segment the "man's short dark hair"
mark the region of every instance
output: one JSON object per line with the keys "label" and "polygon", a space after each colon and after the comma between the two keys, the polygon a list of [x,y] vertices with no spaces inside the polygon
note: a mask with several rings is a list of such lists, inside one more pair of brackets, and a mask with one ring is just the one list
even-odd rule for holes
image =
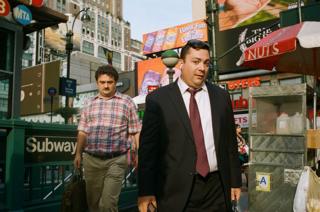
{"label": "man's short dark hair", "polygon": [[210,45],[205,42],[199,40],[193,39],[191,40],[189,40],[185,46],[181,49],[180,58],[184,60],[186,56],[189,51],[190,48],[197,49],[195,50],[204,49],[210,51]]}
{"label": "man's short dark hair", "polygon": [[101,75],[105,75],[105,74],[114,78],[115,81],[118,81],[119,76],[118,73],[114,67],[110,65],[105,65],[98,67],[97,71],[95,73],[95,78],[97,82],[98,80],[98,79]]}

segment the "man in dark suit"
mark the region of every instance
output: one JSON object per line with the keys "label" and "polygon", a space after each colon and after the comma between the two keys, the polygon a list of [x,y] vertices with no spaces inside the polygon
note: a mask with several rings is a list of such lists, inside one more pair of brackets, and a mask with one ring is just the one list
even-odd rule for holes
{"label": "man in dark suit", "polygon": [[190,40],[181,50],[180,60],[182,73],[180,77],[176,82],[156,90],[146,97],[146,106],[140,140],[138,170],[139,197],[138,204],[140,212],[146,212],[148,207],[157,207],[159,212],[179,212],[183,211],[192,212],[231,211],[231,200],[239,200],[240,196],[241,178],[240,166],[237,151],[237,144],[233,114],[229,93],[217,86],[205,82],[208,72],[210,60],[208,44],[198,40]]}

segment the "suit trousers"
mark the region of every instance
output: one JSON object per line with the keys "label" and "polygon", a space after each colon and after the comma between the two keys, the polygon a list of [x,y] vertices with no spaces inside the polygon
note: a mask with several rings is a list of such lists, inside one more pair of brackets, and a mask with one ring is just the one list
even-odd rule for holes
{"label": "suit trousers", "polygon": [[202,175],[197,174],[195,175],[191,192],[186,207],[184,211],[187,212],[226,212],[227,210],[226,205],[223,188],[219,172],[215,170],[215,172],[210,173],[205,177],[200,176]]}
{"label": "suit trousers", "polygon": [[118,201],[122,186],[122,182],[124,178],[125,172],[128,166],[126,154],[116,157],[109,159],[103,160],[85,153],[83,155],[83,159],[84,175],[86,183],[87,200],[89,209],[90,212],[118,212]]}

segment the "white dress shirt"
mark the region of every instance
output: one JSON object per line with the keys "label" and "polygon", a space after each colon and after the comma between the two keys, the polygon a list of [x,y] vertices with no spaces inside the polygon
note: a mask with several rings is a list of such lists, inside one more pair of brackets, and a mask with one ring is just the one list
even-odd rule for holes
{"label": "white dress shirt", "polygon": [[[215,148],[214,143],[213,128],[212,124],[211,107],[208,91],[208,90],[205,84],[202,86],[202,90],[196,93],[195,97],[200,115],[202,128],[203,132],[206,151],[210,169],[210,172],[218,170],[217,165],[217,161]],[[186,90],[189,88],[187,84],[180,78],[178,80],[178,86],[182,95],[184,102],[184,103],[190,118],[189,106],[191,94]]]}

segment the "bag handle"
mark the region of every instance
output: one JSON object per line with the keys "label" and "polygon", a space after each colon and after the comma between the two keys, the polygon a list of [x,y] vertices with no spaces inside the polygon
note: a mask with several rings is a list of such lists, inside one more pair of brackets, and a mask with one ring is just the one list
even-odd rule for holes
{"label": "bag handle", "polygon": [[73,179],[79,181],[83,180],[83,169],[81,165],[80,168],[75,168],[74,170]]}
{"label": "bag handle", "polygon": [[238,202],[235,200],[233,200],[231,201],[232,205],[232,212],[239,212],[238,207]]}

